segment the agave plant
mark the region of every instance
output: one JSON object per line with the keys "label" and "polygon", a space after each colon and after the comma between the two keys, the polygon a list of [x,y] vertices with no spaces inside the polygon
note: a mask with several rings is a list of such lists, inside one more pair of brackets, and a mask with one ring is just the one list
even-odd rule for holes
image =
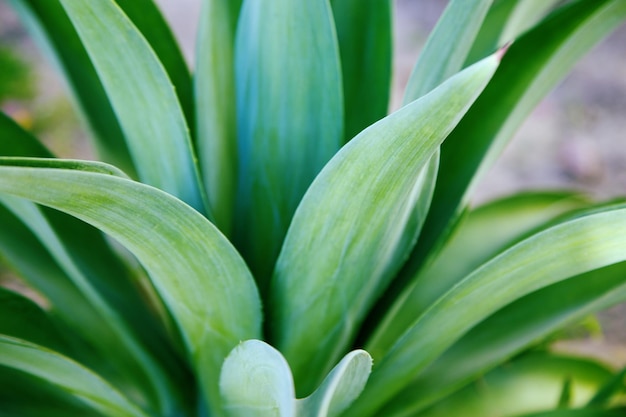
{"label": "agave plant", "polygon": [[0,416],[348,416],[623,416],[624,373],[592,360],[551,353],[548,342],[556,331],[626,298],[626,205],[620,202],[598,204],[571,192],[525,193],[471,209],[468,199],[477,181],[531,109],[589,49],[626,19],[625,0],[532,1],[528,0],[451,0],[429,38],[409,80],[403,107],[387,116],[391,67],[391,1],[205,0],[201,14],[193,79],[164,20],[151,0],[11,0],[11,4],[59,64],[104,162],[58,159],[8,116],[0,115],[0,255],[31,289],[32,299],[7,289],[0,290]]}

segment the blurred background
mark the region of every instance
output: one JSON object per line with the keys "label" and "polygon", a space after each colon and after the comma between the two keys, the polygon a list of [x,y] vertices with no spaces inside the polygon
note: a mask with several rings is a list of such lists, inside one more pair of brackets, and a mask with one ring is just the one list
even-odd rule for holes
{"label": "blurred background", "polygon": [[[582,59],[569,75],[534,111],[479,186],[474,200],[476,204],[517,191],[529,189],[578,189],[602,200],[626,195],[626,25],[624,25]],[[85,132],[54,66],[36,46],[5,0],[0,0],[0,108],[36,134],[59,156],[89,158],[94,156]],[[447,0],[396,0],[393,91],[391,109],[398,108],[404,86],[422,46],[446,4]],[[608,361],[617,364],[626,365],[626,303],[602,313],[598,318],[603,331],[592,331],[582,339],[569,341],[563,349],[590,351]],[[200,0],[157,0],[180,42],[187,61],[193,66],[195,34]]]}

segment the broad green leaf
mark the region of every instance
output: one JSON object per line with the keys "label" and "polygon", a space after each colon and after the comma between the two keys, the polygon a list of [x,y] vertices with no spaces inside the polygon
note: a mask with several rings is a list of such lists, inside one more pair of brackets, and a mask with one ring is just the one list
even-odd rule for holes
{"label": "broad green leaf", "polygon": [[466,60],[466,65],[469,65],[486,56],[504,45],[508,42],[512,42],[521,34],[530,29],[544,17],[546,13],[555,7],[562,0],[495,0],[486,17],[483,25],[478,33]]}
{"label": "broad green leaf", "polygon": [[402,414],[382,414],[391,417],[407,417],[411,416],[430,417],[448,417],[453,416],[476,417],[508,417],[525,413],[557,409],[562,392],[564,381],[570,380],[571,403],[573,407],[579,407],[585,404],[596,389],[612,378],[612,372],[607,367],[592,360],[538,353],[534,353],[517,359],[483,376],[479,381],[448,397],[420,413],[409,412]]}
{"label": "broad green leaf", "polygon": [[431,208],[422,233],[403,275],[399,287],[407,282],[433,248],[437,248],[450,230],[452,225],[465,206],[469,195],[477,181],[531,110],[571,68],[580,57],[621,23],[626,16],[626,2],[619,0],[581,0],[564,6],[547,18],[538,26],[521,37],[510,47],[493,79],[443,145],[440,172]]}
{"label": "broad green leaf", "polygon": [[352,404],[362,391],[370,374],[372,365],[372,359],[368,353],[362,350],[357,350],[349,353],[336,365],[318,389],[308,397],[297,401],[298,416],[305,417],[337,417]]}
{"label": "broad green leaf", "polygon": [[343,99],[338,47],[330,8],[328,0],[312,0],[301,2],[290,0],[246,0],[243,4],[239,21],[236,43],[236,70],[239,159],[239,178],[235,242],[254,273],[262,294],[266,293],[273,267],[292,216],[303,195],[317,174],[343,143]]}
{"label": "broad green leaf", "polygon": [[67,351],[67,343],[59,333],[54,322],[50,318],[41,308],[32,301],[23,296],[4,288],[0,287],[0,334],[26,340],[57,351]]}
{"label": "broad green leaf", "polygon": [[[479,377],[498,364],[505,361],[529,346],[543,340],[555,331],[569,324],[573,324],[594,313],[626,300],[625,263],[619,263],[560,282],[530,294],[507,306],[479,324],[464,336],[428,367],[383,409],[384,415],[396,415],[393,413],[415,413],[453,391]],[[421,393],[416,397],[415,392]]]}
{"label": "broad green leaf", "polygon": [[58,161],[58,168],[33,168],[14,166],[12,158],[0,158],[0,191],[31,200],[65,212],[92,224],[113,237],[130,250],[145,267],[157,290],[179,326],[193,363],[212,407],[219,410],[218,375],[223,360],[238,341],[259,337],[261,315],[259,298],[252,278],[245,264],[231,245],[208,220],[181,201],[157,189],[119,177],[97,173],[68,169],[63,161]]}
{"label": "broad green leaf", "polygon": [[237,149],[234,59],[234,42],[237,19],[242,0],[204,0],[201,12],[196,51],[195,98],[197,117],[197,147],[203,176],[207,191],[208,199],[215,218],[215,223],[228,237],[233,225],[233,215],[236,191],[237,159]]}
{"label": "broad green leaf", "polygon": [[451,79],[430,94],[400,110],[367,129],[341,149],[316,179],[305,195],[293,219],[273,276],[270,306],[272,339],[290,363],[299,393],[310,393],[347,349],[364,315],[401,265],[415,241],[424,214],[414,207],[423,184],[423,167],[490,78],[498,64],[498,57],[494,55]]}
{"label": "broad green leaf", "polygon": [[230,417],[296,417],[295,391],[290,368],[283,356],[275,349],[269,345],[259,340],[248,340],[235,347],[225,360],[220,373],[220,390],[223,398],[225,414]]}
{"label": "broad green leaf", "polygon": [[195,128],[195,120],[193,90],[191,75],[178,44],[167,22],[162,15],[154,0],[114,0],[149,44],[161,63],[173,85],[181,108],[185,116],[188,126],[193,134]]}
{"label": "broad green leaf", "polygon": [[132,417],[149,417],[145,413],[132,403],[114,388],[96,374],[67,358],[45,348],[17,339],[0,335],[0,364],[20,370],[42,379],[60,388],[107,416]]}
{"label": "broad green leaf", "polygon": [[392,47],[391,0],[331,0],[331,4],[338,38],[343,79],[345,126],[344,141],[347,142],[367,127],[386,116],[388,109],[391,81]]}
{"label": "broad green leaf", "polygon": [[143,182],[157,187],[181,199],[200,211],[210,213],[203,200],[203,193],[192,149],[188,128],[172,84],[164,68],[146,40],[113,0],[86,2],[74,0],[60,0],[77,31],[92,61],[128,141],[128,145],[140,178]]}
{"label": "broad green leaf", "polygon": [[134,173],[134,166],[120,126],[106,94],[94,68],[76,32],[60,4],[58,0],[10,0],[11,5],[19,14],[21,19],[26,25],[34,39],[45,49],[64,75],[68,85],[88,124],[94,137],[96,146],[101,156],[105,161],[109,161],[120,167],[130,174]]}
{"label": "broad green leaf", "polygon": [[0,366],[0,405],[0,417],[66,417],[70,416],[93,417],[106,417],[96,411],[61,389],[29,374],[8,367]]}
{"label": "broad green leaf", "polygon": [[385,315],[367,342],[368,351],[378,360],[399,338],[409,326],[441,296],[475,269],[511,245],[526,237],[538,228],[562,214],[588,204],[586,200],[580,196],[563,193],[525,193],[492,202],[469,212],[450,239],[436,257],[413,281],[399,297]]}
{"label": "broad green leaf", "polygon": [[443,296],[422,315],[383,358],[377,364],[363,394],[348,415],[368,416],[377,412],[381,406],[395,395],[427,366],[474,326],[501,308],[525,295],[550,285],[580,274],[626,260],[626,207],[616,206],[568,221],[541,232],[521,242],[480,267]]}

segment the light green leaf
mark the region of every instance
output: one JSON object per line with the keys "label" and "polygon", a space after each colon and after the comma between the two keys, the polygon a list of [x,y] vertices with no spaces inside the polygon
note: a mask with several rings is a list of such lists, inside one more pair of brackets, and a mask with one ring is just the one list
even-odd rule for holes
{"label": "light green leaf", "polygon": [[221,370],[220,379],[220,389],[224,402],[224,409],[228,417],[296,417],[295,394],[293,380],[289,366],[281,353],[269,345],[259,340],[248,340],[235,347],[225,360]]}
{"label": "light green leaf", "polygon": [[391,81],[392,45],[391,10],[392,0],[331,0],[331,4],[338,38],[343,79],[345,126],[344,141],[347,142],[367,127],[381,119],[387,114],[388,109]]}
{"label": "light green leaf", "polygon": [[169,195],[152,187],[115,176],[67,169],[63,161],[58,161],[58,168],[11,167],[12,158],[2,158],[4,166],[0,166],[0,191],[31,200],[64,211],[93,225],[114,237],[134,254],[147,270],[158,292],[179,325],[191,359],[204,386],[205,393],[214,408],[219,410],[218,375],[223,359],[239,341],[259,337],[261,315],[259,298],[252,278],[243,261],[231,245],[208,220],[188,206]]}
{"label": "light green leaf", "polygon": [[290,0],[247,0],[243,3],[236,40],[236,69],[239,163],[239,182],[235,241],[259,283],[262,295],[266,292],[275,261],[293,214],[304,193],[320,170],[339,148],[343,140],[343,99],[338,47],[330,8],[328,0],[312,0],[301,2]]}
{"label": "light green leaf", "polygon": [[[440,172],[430,212],[413,255],[405,270],[414,272],[422,263],[425,257],[446,238],[458,216],[462,211],[475,184],[531,110],[571,68],[580,57],[621,23],[626,16],[626,2],[619,0],[582,0],[564,6],[511,45],[492,81],[443,145]],[[410,272],[403,276],[408,279],[413,277]]]}
{"label": "light green leaf", "polygon": [[485,375],[475,383],[442,400],[428,409],[418,413],[412,412],[388,414],[380,414],[391,417],[407,417],[411,416],[430,417],[448,417],[453,416],[476,417],[506,417],[545,410],[556,410],[563,390],[564,381],[569,380],[572,407],[579,407],[585,404],[596,389],[612,378],[612,371],[604,365],[589,359],[553,355],[540,352],[521,357]]}
{"label": "light green leaf", "polygon": [[270,326],[274,343],[289,361],[299,393],[310,393],[347,349],[364,315],[401,265],[416,239],[423,214],[415,211],[415,200],[423,185],[423,167],[490,78],[498,64],[498,57],[493,56],[451,79],[435,91],[368,128],[341,150],[324,169],[309,189],[295,215],[279,258],[273,279],[270,305],[273,309]]}
{"label": "light green leaf", "polygon": [[69,359],[45,348],[17,339],[0,335],[0,364],[20,370],[42,379],[62,389],[107,416],[132,417],[149,417],[104,380],[94,373]]}
{"label": "light green leaf", "polygon": [[[350,415],[368,416],[374,413],[427,366],[474,326],[507,304],[527,294],[579,274],[626,260],[626,209],[622,205],[592,213],[548,229],[521,242],[476,270],[442,297],[418,319],[378,364],[374,370],[362,398],[352,409]],[[431,336],[424,339],[424,333]]]}
{"label": "light green leaf", "polygon": [[204,182],[207,188],[208,199],[215,218],[215,223],[228,237],[233,225],[233,215],[236,191],[237,159],[236,113],[234,73],[234,42],[237,19],[242,0],[204,0],[201,12],[196,54],[195,91],[195,98],[197,117],[197,145]]}
{"label": "light green leaf", "polygon": [[188,128],[172,84],[165,70],[148,43],[113,0],[90,2],[71,0],[60,0],[77,31],[91,59],[128,141],[129,148],[141,180],[176,196],[202,212],[208,210],[203,201],[203,192],[199,182],[199,176],[194,159]]}
{"label": "light green leaf", "polygon": [[368,353],[362,350],[357,350],[349,353],[336,365],[318,389],[308,397],[297,401],[298,417],[337,417],[352,404],[362,391],[370,374],[372,365],[372,359]]}
{"label": "light green leaf", "polygon": [[433,261],[413,279],[411,285],[397,298],[367,342],[368,350],[376,359],[382,357],[417,318],[436,300],[480,265],[563,213],[576,209],[589,203],[581,196],[563,193],[525,193],[492,202],[469,212],[452,236]]}
{"label": "light green leaf", "polygon": [[[498,364],[512,357],[530,345],[541,341],[557,330],[567,325],[576,323],[590,315],[626,300],[625,263],[619,263],[560,282],[530,294],[507,306],[482,322],[470,331],[428,367],[383,409],[383,414],[392,415],[399,410],[415,413],[453,391],[477,378]],[[421,393],[416,397],[415,392]]]}

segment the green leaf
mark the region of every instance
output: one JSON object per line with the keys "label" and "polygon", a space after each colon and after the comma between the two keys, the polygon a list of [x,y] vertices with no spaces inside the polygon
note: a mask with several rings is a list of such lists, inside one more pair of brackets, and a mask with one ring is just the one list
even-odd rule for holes
{"label": "green leaf", "polygon": [[236,191],[237,155],[236,114],[234,68],[234,42],[237,19],[242,0],[204,0],[200,18],[200,25],[197,42],[195,84],[195,98],[197,117],[198,152],[209,202],[215,217],[215,223],[227,236],[231,234]]}
{"label": "green leaf", "polygon": [[4,113],[0,112],[0,132],[2,132],[2,139],[0,142],[0,156],[18,156],[29,157],[29,156],[46,158],[47,157],[53,157],[49,150]]}
{"label": "green leaf", "polygon": [[1,287],[0,288],[0,334],[22,339],[59,351],[67,351],[67,346],[65,341],[58,331],[55,324],[45,312],[37,305],[32,301],[18,294]]}
{"label": "green leaf", "polygon": [[376,412],[387,401],[396,394],[428,365],[475,325],[509,303],[527,294],[579,274],[626,260],[626,235],[622,232],[626,226],[626,209],[621,205],[565,222],[528,238],[480,267],[443,296],[420,317],[378,364],[374,370],[364,393],[348,415],[368,416]]}
{"label": "green leaf", "polygon": [[[503,362],[529,346],[543,340],[557,330],[567,325],[576,323],[588,316],[618,303],[626,299],[626,284],[623,277],[626,270],[626,263],[619,263],[560,282],[530,294],[507,306],[482,322],[465,335],[428,367],[385,407],[384,412],[392,415],[398,405],[403,410],[416,412],[453,391],[475,379],[498,364]],[[414,392],[421,392],[418,397]]]}
{"label": "green leaf", "polygon": [[521,415],[515,417],[622,417],[626,412],[626,407],[618,407],[618,408],[602,410],[598,409],[582,409],[560,410],[548,411]]}
{"label": "green leaf", "polygon": [[197,169],[194,159],[188,128],[172,84],[164,68],[146,40],[113,0],[105,0],[94,2],[85,2],[73,0],[60,0],[75,27],[93,63],[123,129],[140,178],[144,182],[157,187],[181,199],[202,212],[210,210],[205,206]]}
{"label": "green leaf", "polygon": [[414,244],[424,214],[415,209],[415,200],[423,185],[423,167],[490,78],[498,64],[498,58],[493,56],[451,79],[430,94],[389,116],[366,130],[342,148],[316,179],[305,195],[293,219],[273,276],[271,297],[273,341],[290,363],[299,393],[310,393],[349,346],[365,313],[388,284]]}
{"label": "green leaf", "polygon": [[603,386],[595,394],[589,401],[586,408],[591,408],[603,406],[609,403],[613,396],[617,393],[623,393],[626,386],[626,368],[624,368],[620,371]]}
{"label": "green leaf", "polygon": [[532,109],[571,68],[580,57],[621,23],[626,16],[626,3],[620,0],[582,0],[564,6],[511,45],[492,81],[443,145],[440,172],[431,208],[423,232],[403,275],[404,282],[398,282],[397,286],[402,286],[422,263],[425,256],[438,247],[452,229],[454,223],[466,204],[470,193],[480,177]]}
{"label": "green leaf", "polygon": [[370,374],[372,365],[372,359],[368,353],[362,350],[357,350],[349,353],[336,365],[318,389],[308,397],[297,401],[298,415],[302,417],[337,417],[352,404],[362,391]]}
{"label": "green leaf", "polygon": [[[252,278],[243,261],[231,245],[208,220],[188,206],[169,195],[149,186],[111,175],[67,169],[64,161],[58,161],[58,168],[37,168],[0,166],[0,191],[31,200],[64,211],[93,225],[115,238],[135,255],[147,270],[159,294],[179,325],[191,359],[204,386],[205,393],[214,408],[219,410],[218,375],[223,359],[239,341],[259,336],[261,315],[259,298]],[[5,164],[11,163],[10,158],[4,158]]]}
{"label": "green leaf", "polygon": [[343,79],[345,125],[344,142],[347,142],[367,127],[381,119],[387,114],[391,83],[392,49],[391,0],[331,0],[331,4],[338,38]]}
{"label": "green leaf", "polygon": [[263,2],[246,0],[242,7],[236,42],[236,69],[239,163],[239,182],[235,241],[258,281],[262,295],[266,292],[274,264],[293,214],[304,193],[320,170],[339,148],[343,140],[343,99],[338,47],[328,0],[313,0],[302,2],[287,0],[271,0]]}
{"label": "green leaf", "polygon": [[109,416],[130,417],[149,417],[114,388],[94,373],[69,359],[42,347],[17,339],[0,335],[0,364],[20,370],[47,381],[52,384],[59,387],[105,415]]}
{"label": "green leaf", "polygon": [[430,91],[446,79],[455,74],[461,69],[469,51],[493,0],[451,0],[429,37],[412,72],[405,91],[404,100],[405,104],[422,96]]}
{"label": "green leaf", "polygon": [[0,417],[66,417],[70,416],[93,417],[105,417],[60,388],[54,386],[34,376],[9,367],[0,366],[0,403],[2,407],[0,411]]}
{"label": "green leaf", "polygon": [[225,360],[220,375],[220,388],[221,394],[224,399],[224,409],[228,417],[296,417],[295,392],[292,375],[289,366],[283,356],[275,349],[269,345],[259,340],[248,340],[235,347]]}
{"label": "green leaf", "polygon": [[592,360],[547,354],[540,352],[522,356],[483,376],[473,384],[440,401],[431,407],[418,413],[410,411],[382,415],[393,417],[407,417],[411,416],[434,417],[464,416],[469,417],[508,417],[525,413],[557,409],[562,393],[564,380],[570,380],[571,403],[573,407],[579,407],[585,403],[596,389],[612,377],[612,371],[605,366]]}
{"label": "green leaf", "polygon": [[507,43],[513,41],[521,34],[530,29],[544,17],[546,13],[555,7],[562,0],[496,0],[490,9],[468,55],[465,64],[469,65],[490,54]]}
{"label": "green leaf", "polygon": [[408,328],[432,303],[479,266],[513,244],[521,240],[540,228],[544,228],[547,223],[562,214],[588,204],[581,196],[563,193],[525,193],[492,202],[469,212],[463,219],[455,232],[433,261],[419,273],[386,313],[367,342],[368,350],[377,360],[382,357]]}
{"label": "green leaf", "polygon": [[[130,174],[134,174],[134,166],[120,126],[99,78],[76,32],[60,4],[58,0],[39,1],[35,0],[9,0],[35,39],[55,62],[65,77],[72,93],[81,109],[85,119],[91,129],[98,150],[104,160],[111,162],[120,167]],[[23,156],[40,156],[28,154]],[[3,124],[3,133],[5,128]]]}

